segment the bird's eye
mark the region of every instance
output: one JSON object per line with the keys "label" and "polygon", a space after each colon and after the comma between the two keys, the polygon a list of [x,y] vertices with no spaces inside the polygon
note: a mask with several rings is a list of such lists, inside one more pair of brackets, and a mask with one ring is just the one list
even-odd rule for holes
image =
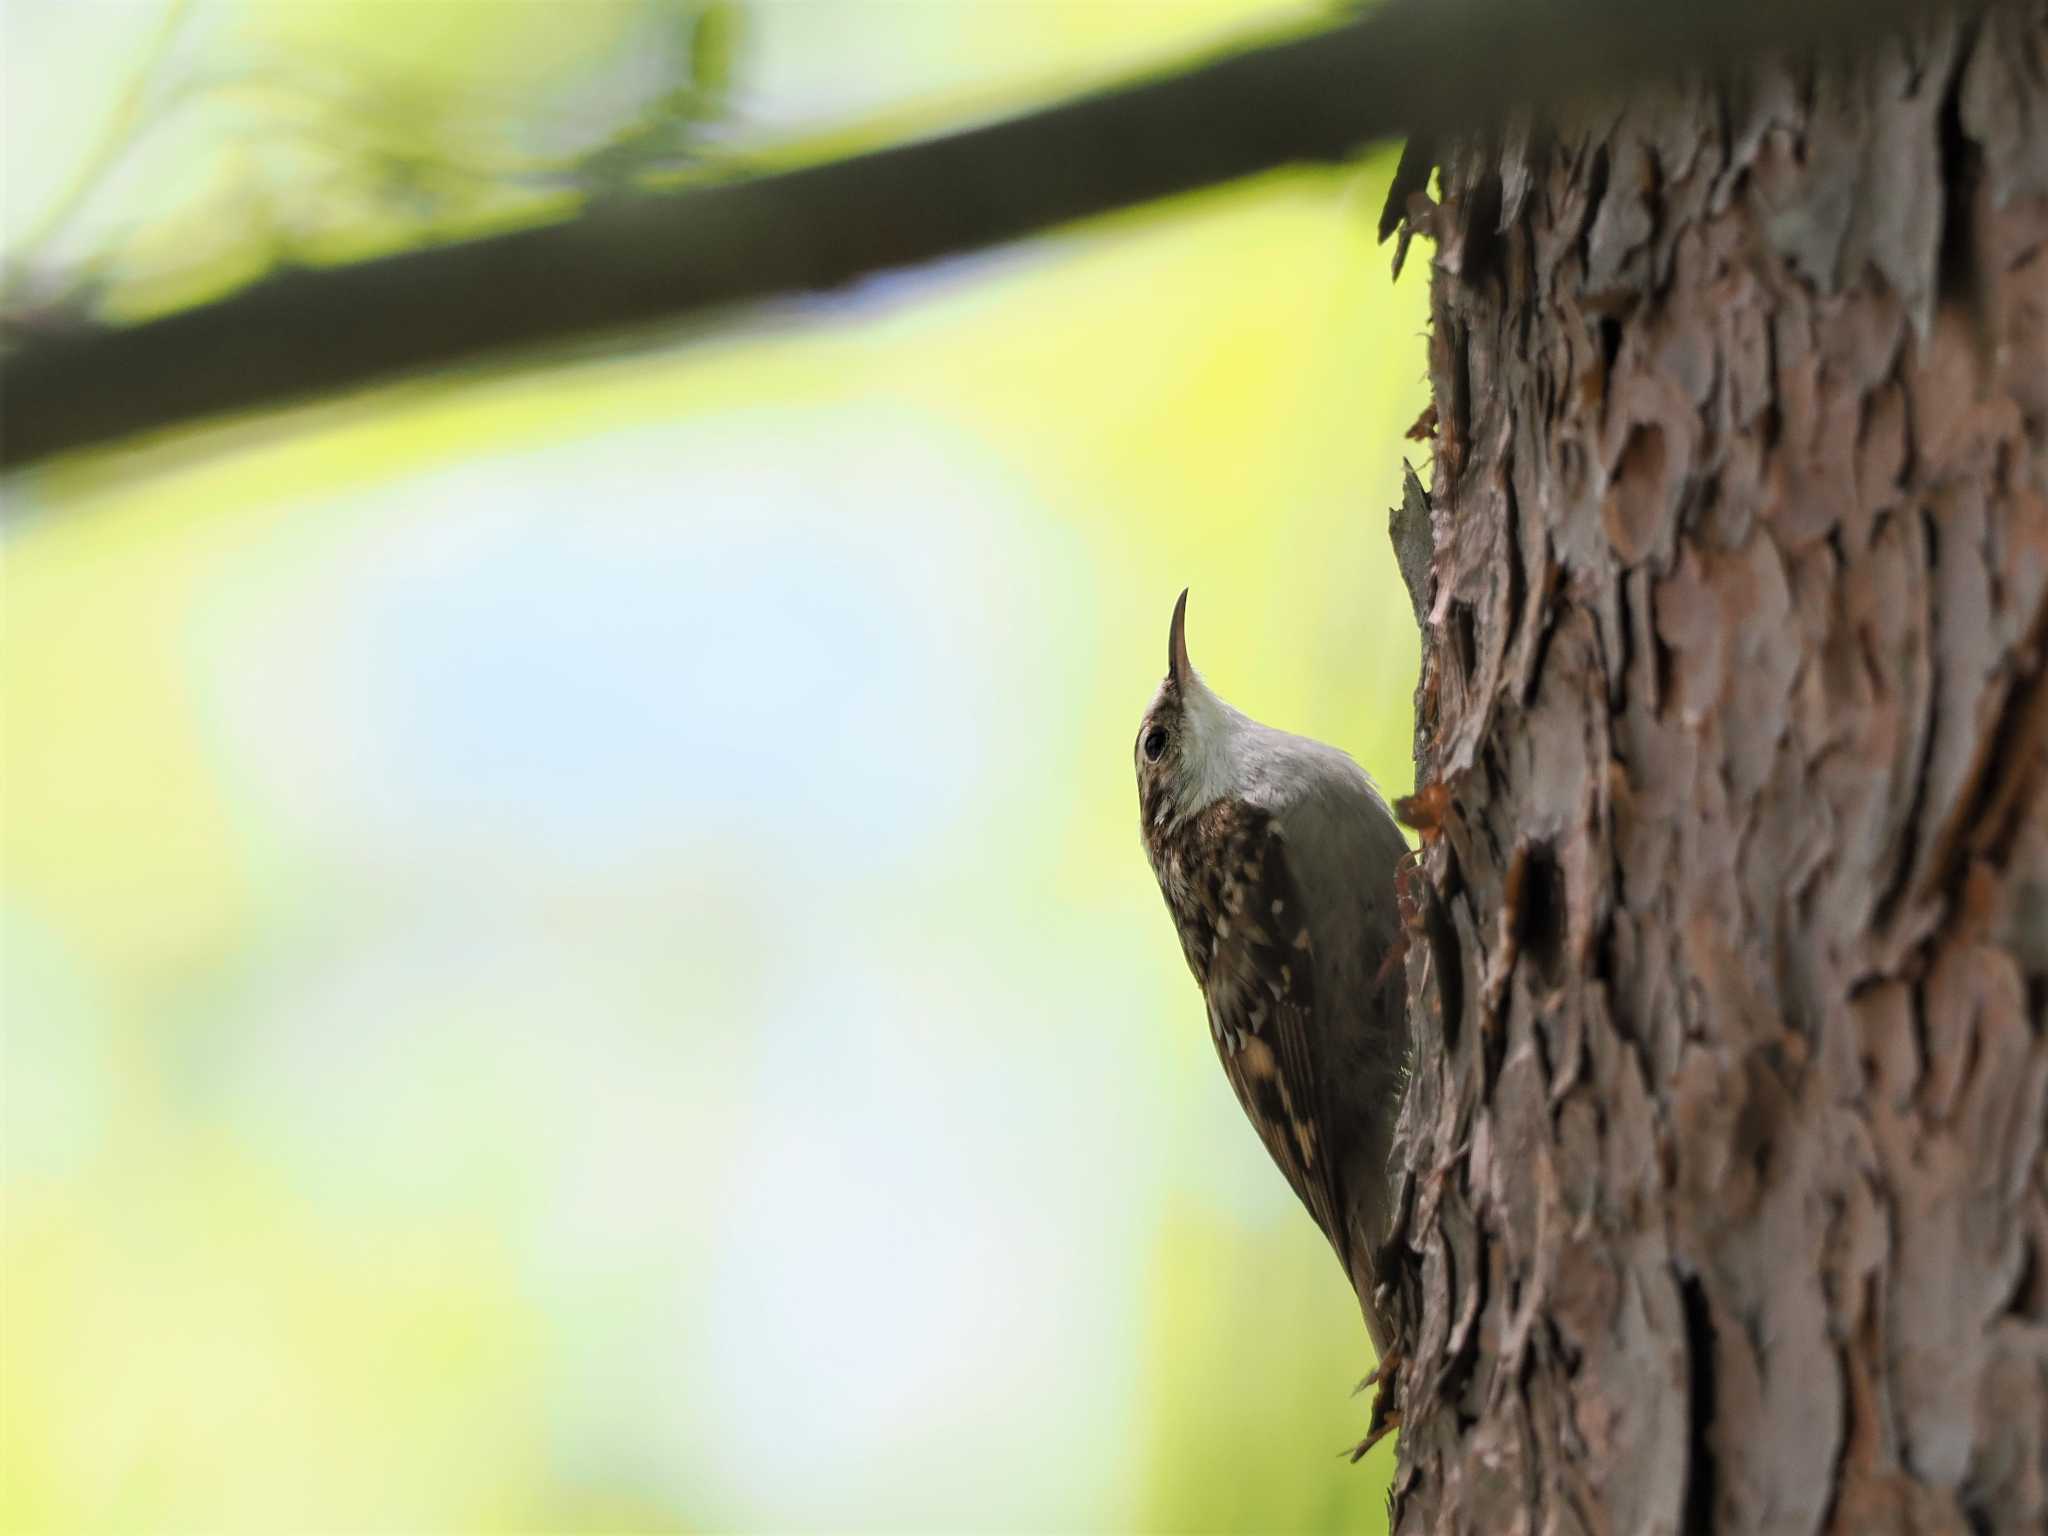
{"label": "bird's eye", "polygon": [[1167,734],[1164,728],[1155,726],[1146,735],[1143,741],[1143,750],[1147,761],[1157,762],[1166,748]]}

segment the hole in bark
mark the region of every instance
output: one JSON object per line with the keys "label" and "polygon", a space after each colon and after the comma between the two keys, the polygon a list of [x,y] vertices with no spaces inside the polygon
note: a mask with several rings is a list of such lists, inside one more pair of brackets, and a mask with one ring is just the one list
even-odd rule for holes
{"label": "hole in bark", "polygon": [[1424,930],[1430,947],[1438,994],[1442,1048],[1447,1053],[1455,1052],[1460,1032],[1463,1004],[1463,973],[1458,937],[1446,903],[1460,898],[1457,886],[1456,860],[1452,856],[1441,898],[1429,893],[1424,882],[1423,909]]}
{"label": "hole in bark", "polygon": [[1680,1281],[1680,1294],[1684,1312],[1689,1366],[1689,1438],[1684,1527],[1689,1536],[1708,1536],[1716,1529],[1717,1467],[1709,1437],[1716,1413],[1715,1328],[1703,1289],[1696,1277]]}
{"label": "hole in bark", "polygon": [[1962,70],[1954,70],[1945,90],[1938,119],[1944,197],[1937,272],[1937,290],[1943,302],[1973,303],[1978,277],[1973,219],[1978,179],[1981,173],[1981,153],[1965,130],[1961,118]]}
{"label": "hole in bark", "polygon": [[1673,701],[1676,671],[1676,653],[1653,628],[1651,632],[1652,661],[1655,671],[1656,699],[1663,705],[1668,705]]}
{"label": "hole in bark", "polygon": [[1537,842],[1525,848],[1516,912],[1516,937],[1521,953],[1529,958],[1546,980],[1554,978],[1559,967],[1566,924],[1567,895],[1562,871],[1551,845]]}
{"label": "hole in bark", "polygon": [[1450,350],[1452,366],[1449,421],[1440,421],[1439,439],[1444,448],[1449,450],[1454,473],[1463,453],[1463,446],[1471,419],[1472,394],[1468,329],[1462,325],[1453,323]]}
{"label": "hole in bark", "polygon": [[1611,376],[1617,360],[1623,333],[1619,318],[1610,315],[1599,320],[1597,328],[1605,372]]}
{"label": "hole in bark", "polygon": [[1476,283],[1503,275],[1503,247],[1499,227],[1503,198],[1502,184],[1498,173],[1489,173],[1479,179],[1470,192],[1465,211],[1463,276],[1467,282]]}
{"label": "hole in bark", "polygon": [[1472,605],[1459,601],[1452,606],[1453,634],[1457,652],[1457,657],[1462,674],[1469,679],[1476,675],[1477,642],[1475,622]]}
{"label": "hole in bark", "polygon": [[[1611,920],[1602,923],[1593,948],[1593,976],[1604,983],[1611,985],[1620,973],[1620,963],[1617,951],[1618,942],[1615,922]],[[1617,865],[1610,865],[1615,871],[1615,891],[1614,906],[1625,906],[1625,888],[1621,882]]]}

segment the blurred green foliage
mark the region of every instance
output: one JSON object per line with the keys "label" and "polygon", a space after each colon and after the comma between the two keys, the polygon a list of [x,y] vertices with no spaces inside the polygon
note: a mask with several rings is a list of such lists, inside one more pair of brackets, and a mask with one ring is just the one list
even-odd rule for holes
{"label": "blurred green foliage", "polygon": [[[0,1237],[0,1524],[9,1529],[1380,1529],[1391,1446],[1353,1469],[1368,1345],[1336,1263],[1240,1121],[1137,844],[1129,744],[1184,583],[1196,663],[1245,709],[1349,746],[1393,794],[1405,791],[1415,637],[1384,535],[1405,428],[1422,404],[1422,284],[1392,288],[1370,230],[1385,161],[1348,174],[1279,176],[651,351],[425,383],[64,465],[13,484],[0,617],[0,968],[5,1220]],[[5,11],[7,242],[24,282],[84,273],[117,312],[187,301],[282,259],[334,259],[553,208],[592,189],[579,168],[648,128],[629,174],[673,171],[675,154],[768,164],[1095,81],[1281,13],[1251,5],[765,6],[331,1],[96,12],[12,2]]]}

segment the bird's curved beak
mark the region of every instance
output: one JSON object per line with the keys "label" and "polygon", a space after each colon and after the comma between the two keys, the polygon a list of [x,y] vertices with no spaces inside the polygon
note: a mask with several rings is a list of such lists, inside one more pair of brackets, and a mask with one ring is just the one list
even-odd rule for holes
{"label": "bird's curved beak", "polygon": [[1178,599],[1172,616],[1169,639],[1169,658],[1168,677],[1178,687],[1185,687],[1194,674],[1188,658],[1185,636],[1185,613],[1188,591],[1184,588]]}

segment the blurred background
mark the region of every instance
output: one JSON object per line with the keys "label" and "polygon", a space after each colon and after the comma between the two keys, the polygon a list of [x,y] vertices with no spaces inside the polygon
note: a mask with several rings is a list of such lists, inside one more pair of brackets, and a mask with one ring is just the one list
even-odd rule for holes
{"label": "blurred background", "polygon": [[[67,461],[7,482],[0,631],[0,1136],[0,1524],[9,1529],[1378,1530],[1392,1446],[1352,1468],[1370,1349],[1338,1265],[1241,1118],[1138,842],[1130,748],[1183,584],[1195,662],[1240,707],[1350,748],[1392,795],[1406,792],[1416,637],[1386,538],[1406,429],[1424,403],[1424,279],[1393,286],[1371,231],[1392,160],[1285,175],[812,301],[538,366],[483,368]],[[327,261],[556,214],[609,190],[791,164],[1020,107],[1317,12],[1262,3],[532,0],[4,1],[4,232],[11,299],[134,316],[208,297],[284,261]]]}

